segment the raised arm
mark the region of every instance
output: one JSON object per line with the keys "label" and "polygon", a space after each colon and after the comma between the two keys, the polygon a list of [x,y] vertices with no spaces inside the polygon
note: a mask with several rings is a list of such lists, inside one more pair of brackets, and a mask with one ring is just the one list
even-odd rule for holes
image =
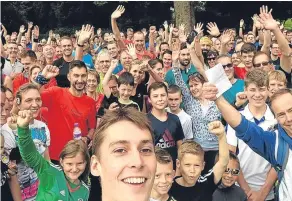
{"label": "raised arm", "polygon": [[270,30],[265,30],[263,34],[264,36],[264,40],[263,45],[261,49],[261,51],[266,53],[268,56],[270,53],[271,39],[271,35]]}
{"label": "raised arm", "polygon": [[14,116],[9,118],[9,123],[10,127],[12,125],[16,126],[17,123],[18,141],[19,149],[23,160],[32,168],[36,171],[37,174],[40,174],[46,170],[50,166],[48,162],[39,154],[31,137],[31,132],[29,128],[29,122],[34,119],[33,118],[31,111],[27,110],[22,110],[24,111],[19,111],[18,116]]}
{"label": "raised arm", "polygon": [[217,136],[218,137],[219,149],[219,158],[218,162],[214,165],[213,169],[214,175],[214,182],[216,185],[220,181],[225,170],[228,164],[229,160],[229,151],[227,142],[226,137],[225,129],[223,125],[220,121],[215,121],[208,124],[209,130],[209,132]]}
{"label": "raised arm", "polygon": [[31,35],[33,26],[33,22],[28,22],[28,27],[27,34],[26,38],[27,36],[27,40],[30,40],[31,39]]}
{"label": "raised arm", "polygon": [[244,21],[242,18],[240,21],[239,34],[239,36],[242,38],[244,38],[243,31]]}
{"label": "raised arm", "polygon": [[21,25],[19,31],[18,36],[17,34],[17,39],[16,43],[19,44],[21,43],[21,38],[23,34],[23,32],[24,34],[26,30],[24,25]]}
{"label": "raised arm", "polygon": [[102,82],[103,89],[104,93],[104,94],[108,99],[111,95],[111,91],[108,85],[108,83],[110,79],[111,75],[112,77],[113,72],[116,67],[118,63],[118,60],[112,60],[111,63],[111,65],[108,70],[104,77],[104,78]]}
{"label": "raised arm", "polygon": [[221,37],[221,41],[220,39],[221,42],[220,55],[223,54],[227,54],[228,52],[228,48],[227,48],[229,41],[231,41],[232,36],[230,31],[226,31],[228,30],[224,31]]}
{"label": "raised arm", "polygon": [[81,60],[82,62],[83,56],[83,47],[85,42],[88,41],[92,33],[94,28],[90,25],[88,24],[86,25],[82,25],[82,28],[79,34],[78,40],[77,43],[76,51],[75,60]]}
{"label": "raised arm", "polygon": [[269,12],[267,6],[262,6],[260,9],[260,16],[259,20],[263,25],[265,29],[270,30],[273,32],[279,45],[280,51],[281,49],[282,55],[280,60],[281,64],[281,68],[286,72],[289,73],[291,72],[291,55],[292,53],[288,42],[278,26],[277,22],[273,18],[272,13],[271,15],[272,9]]}
{"label": "raised arm", "polygon": [[112,13],[111,18],[111,22],[112,30],[115,36],[115,38],[117,41],[120,47],[120,49],[125,49],[126,47],[122,40],[121,41],[120,31],[117,24],[117,20],[125,11],[125,10],[124,6],[120,5],[119,5],[116,10]]}
{"label": "raised arm", "polygon": [[32,32],[32,39],[33,37],[32,44],[32,51],[36,51],[35,52],[37,51],[37,47],[38,43],[35,41],[38,41],[39,37],[39,28],[36,24],[36,26],[34,26],[34,28]]}

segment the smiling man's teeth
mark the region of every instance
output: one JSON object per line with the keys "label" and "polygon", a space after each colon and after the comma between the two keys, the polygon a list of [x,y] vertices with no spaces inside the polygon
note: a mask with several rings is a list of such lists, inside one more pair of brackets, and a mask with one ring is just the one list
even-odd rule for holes
{"label": "smiling man's teeth", "polygon": [[144,183],[145,182],[145,178],[127,178],[123,180],[125,183],[136,184]]}

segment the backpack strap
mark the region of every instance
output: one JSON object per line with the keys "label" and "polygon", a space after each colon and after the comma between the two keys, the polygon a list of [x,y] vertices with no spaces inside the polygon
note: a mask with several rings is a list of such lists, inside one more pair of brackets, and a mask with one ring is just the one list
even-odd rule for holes
{"label": "backpack strap", "polygon": [[276,198],[278,201],[279,197],[278,193],[279,191],[279,187],[282,179],[284,175],[284,171],[286,167],[288,161],[289,153],[289,146],[287,142],[282,138],[278,132],[278,130],[275,131],[276,137],[275,152],[276,164],[274,167],[277,172],[278,176],[278,178],[275,184],[276,190]]}

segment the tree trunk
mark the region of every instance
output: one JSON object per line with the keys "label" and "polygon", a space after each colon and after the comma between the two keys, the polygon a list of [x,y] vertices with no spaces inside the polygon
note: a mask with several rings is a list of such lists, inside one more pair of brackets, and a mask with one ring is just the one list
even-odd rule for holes
{"label": "tree trunk", "polygon": [[186,28],[186,33],[188,33],[192,30],[195,23],[195,17],[194,6],[193,2],[187,1],[174,1],[174,7],[175,17],[176,27],[179,28],[177,27],[181,24],[185,24]]}

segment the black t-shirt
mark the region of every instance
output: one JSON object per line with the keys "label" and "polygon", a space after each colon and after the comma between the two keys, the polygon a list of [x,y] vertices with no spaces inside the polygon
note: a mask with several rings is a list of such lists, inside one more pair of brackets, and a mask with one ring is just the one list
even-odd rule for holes
{"label": "black t-shirt", "polygon": [[11,192],[8,182],[8,168],[6,164],[4,164],[1,160],[1,200],[9,201],[13,201],[12,194],[11,196]]}
{"label": "black t-shirt", "polygon": [[167,113],[168,117],[166,121],[163,122],[158,119],[151,113],[151,112],[146,115],[151,123],[152,128],[154,133],[155,141],[155,146],[159,146],[159,147],[167,150],[172,157],[174,164],[174,168],[175,166],[175,162],[177,158],[177,153],[178,149],[177,145],[177,141],[181,140],[185,137],[184,136],[183,130],[179,119],[176,115],[169,113]]}
{"label": "black t-shirt", "polygon": [[70,82],[67,77],[67,75],[69,72],[69,66],[70,62],[66,62],[63,58],[62,56],[61,58],[55,61],[54,61],[53,65],[59,68],[59,75],[57,76],[56,77],[57,84],[59,87],[68,88],[70,87]]}
{"label": "black t-shirt", "polygon": [[218,187],[214,193],[213,196],[213,201],[246,201],[247,199],[247,197],[244,191],[239,187],[235,185],[231,185],[233,186],[226,188]]}
{"label": "black t-shirt", "polygon": [[203,176],[200,176],[197,181],[195,185],[191,187],[185,187],[180,185],[175,181],[182,176],[176,177],[175,178],[173,184],[169,192],[176,200],[181,201],[212,201],[212,196],[218,185],[214,184],[214,174],[212,169],[208,173]]}
{"label": "black t-shirt", "polygon": [[138,85],[136,89],[136,94],[130,98],[132,101],[136,102],[139,106],[141,111],[143,110],[144,100],[144,95],[147,95],[147,84],[149,80],[150,76],[148,72],[145,72],[145,79],[139,84]]}
{"label": "black t-shirt", "polygon": [[115,102],[116,103],[118,103],[119,107],[122,108],[128,107],[132,107],[138,110],[139,112],[140,110],[139,106],[136,102],[132,101],[128,104],[124,104],[120,103],[117,97],[113,96],[113,95],[112,93],[108,99],[105,95],[102,105],[102,107],[103,107],[107,109],[108,109],[111,104]]}
{"label": "black t-shirt", "polygon": [[276,60],[272,60],[273,65],[278,66],[280,66],[280,58],[279,56]]}
{"label": "black t-shirt", "polygon": [[288,88],[292,88],[292,75],[291,77],[292,72],[290,73],[288,73],[285,71],[280,67],[279,66],[279,70],[283,71],[286,77],[287,81],[287,86]]}

